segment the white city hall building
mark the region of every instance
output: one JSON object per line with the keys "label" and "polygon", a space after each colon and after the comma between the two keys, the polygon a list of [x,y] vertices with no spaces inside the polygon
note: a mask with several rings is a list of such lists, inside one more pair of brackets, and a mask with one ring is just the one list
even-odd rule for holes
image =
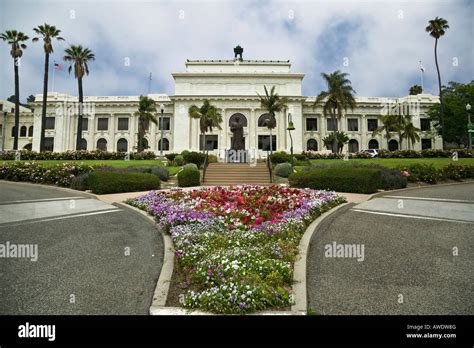
{"label": "white city hall building", "polygon": [[[206,133],[206,148],[222,158],[225,150],[231,148],[232,134],[229,126],[238,117],[243,124],[245,148],[253,158],[265,157],[269,149],[270,131],[265,127],[266,112],[261,106],[258,94],[264,95],[264,85],[269,89],[274,85],[278,94],[289,99],[286,110],[276,115],[276,128],[272,130],[273,150],[290,151],[291,144],[288,129],[288,114],[290,114],[295,128],[291,133],[294,153],[325,150],[322,139],[330,133],[333,127],[331,120],[322,115],[322,107],[312,108],[316,96],[303,96],[301,90],[304,74],[291,71],[290,61],[245,60],[235,59],[231,60],[187,60],[185,71],[172,73],[175,83],[175,94],[170,96],[163,94],[149,94],[148,96],[156,101],[158,125],[151,124],[146,136],[149,151],[160,152],[161,141],[160,116],[160,105],[164,105],[163,118],[163,148],[165,153],[187,150],[200,151],[200,137],[199,120],[191,119],[188,114],[189,107],[194,104],[200,107],[206,98],[221,111],[223,119],[221,130],[213,128],[213,133]],[[415,126],[421,129],[420,135],[421,141],[412,145],[411,149],[433,148],[442,149],[441,137],[435,136],[426,114],[427,109],[434,103],[439,103],[438,97],[426,94],[399,98],[356,97],[357,107],[343,115],[338,128],[346,133],[350,140],[344,147],[343,152],[355,152],[367,149],[387,148],[387,140],[383,134],[372,136],[373,130],[380,126],[380,115],[396,107],[407,110],[408,105]],[[136,151],[138,126],[138,118],[135,114],[138,108],[139,96],[85,96],[82,145],[86,150],[122,151],[127,152]],[[59,93],[48,93],[48,100],[45,144],[49,150],[58,152],[75,149],[77,124],[77,97]],[[42,95],[36,95],[33,115],[29,115],[22,110],[20,122],[20,146],[39,151]],[[11,149],[13,144],[14,115],[9,104],[2,122],[3,149]],[[399,149],[398,133],[393,132],[388,147],[392,150]],[[403,140],[403,149],[407,148],[408,142]]]}

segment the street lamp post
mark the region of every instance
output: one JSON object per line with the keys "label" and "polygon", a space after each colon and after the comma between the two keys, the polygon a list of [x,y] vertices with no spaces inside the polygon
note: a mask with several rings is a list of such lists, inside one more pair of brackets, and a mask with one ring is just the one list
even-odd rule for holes
{"label": "street lamp post", "polygon": [[164,135],[163,118],[164,108],[165,108],[164,104],[161,104],[160,107],[161,114],[160,121],[161,136],[160,137],[160,156],[163,160],[163,147],[164,143],[163,139]]}
{"label": "street lamp post", "polygon": [[7,123],[7,111],[4,111],[3,116],[4,116],[3,119],[2,136],[2,151],[5,151],[5,147],[6,141],[5,142],[7,127],[6,129]]}
{"label": "street lamp post", "polygon": [[292,117],[291,113],[288,113],[288,125],[287,129],[289,133],[290,141],[290,149],[292,165],[294,164],[293,153],[293,141],[291,133],[291,131],[295,130],[294,123],[293,125]]}
{"label": "street lamp post", "polygon": [[472,134],[474,131],[474,126],[471,122],[470,112],[471,108],[471,105],[468,103],[466,106],[466,110],[468,114],[468,131],[469,145],[469,149],[472,150]]}

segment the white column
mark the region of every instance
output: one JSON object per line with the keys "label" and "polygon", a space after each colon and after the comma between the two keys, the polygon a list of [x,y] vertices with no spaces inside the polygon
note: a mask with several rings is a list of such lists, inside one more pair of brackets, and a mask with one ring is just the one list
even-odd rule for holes
{"label": "white column", "polygon": [[115,152],[117,148],[116,140],[115,138],[116,130],[117,130],[115,113],[110,113],[109,118],[109,127],[108,131],[109,135],[109,143],[107,147],[110,152]]}
{"label": "white column", "polygon": [[255,117],[255,109],[253,108],[251,109],[250,110],[250,116],[248,122],[248,129],[249,145],[249,149],[256,149],[257,145],[256,138],[256,126],[257,128]]}

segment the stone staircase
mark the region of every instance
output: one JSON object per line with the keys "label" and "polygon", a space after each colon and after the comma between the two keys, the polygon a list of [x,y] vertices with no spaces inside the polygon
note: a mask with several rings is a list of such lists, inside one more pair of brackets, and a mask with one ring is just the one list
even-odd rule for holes
{"label": "stone staircase", "polygon": [[247,184],[270,185],[271,183],[268,169],[265,163],[259,163],[251,165],[247,163],[210,163],[207,168],[203,185],[210,186],[220,186],[242,184]]}

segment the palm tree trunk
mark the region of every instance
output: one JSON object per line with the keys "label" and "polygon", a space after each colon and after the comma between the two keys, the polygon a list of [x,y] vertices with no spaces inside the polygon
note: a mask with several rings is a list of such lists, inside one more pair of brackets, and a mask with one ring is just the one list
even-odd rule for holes
{"label": "palm tree trunk", "polygon": [[201,133],[202,137],[201,135],[200,139],[201,137],[200,142],[201,146],[200,146],[204,154],[206,150],[205,148],[206,144],[206,135],[205,133]]}
{"label": "palm tree trunk", "polygon": [[82,129],[83,109],[83,94],[82,77],[78,78],[78,91],[79,95],[78,116],[77,134],[76,143],[76,150],[79,150],[80,148],[81,141],[82,137]]}
{"label": "palm tree trunk", "polygon": [[332,147],[332,152],[334,153],[338,153],[338,144],[336,136],[336,131],[337,133],[338,127],[336,117],[336,108],[334,108],[333,113],[331,116],[331,117],[333,124],[333,135],[334,135]]}
{"label": "palm tree trunk", "polygon": [[270,156],[272,155],[273,149],[273,143],[272,139],[273,141],[272,132],[272,128],[269,129],[270,133]]}
{"label": "palm tree trunk", "polygon": [[444,110],[442,96],[442,88],[440,72],[438,63],[437,52],[437,46],[438,40],[436,37],[435,42],[434,52],[435,56],[435,62],[437,70],[438,81],[439,87],[440,110],[440,116],[441,130],[443,149],[445,148],[445,143],[444,136],[445,132],[444,123]]}
{"label": "palm tree trunk", "polygon": [[49,53],[45,53],[45,59],[44,76],[43,89],[42,112],[41,120],[40,141],[40,152],[44,152],[45,134],[46,115],[47,103],[48,80],[49,68]]}
{"label": "palm tree trunk", "polygon": [[19,69],[18,67],[19,63],[18,58],[14,58],[14,70],[15,92],[15,118],[14,122],[15,124],[14,139],[13,150],[18,150],[19,125],[19,108],[20,104],[19,83]]}

